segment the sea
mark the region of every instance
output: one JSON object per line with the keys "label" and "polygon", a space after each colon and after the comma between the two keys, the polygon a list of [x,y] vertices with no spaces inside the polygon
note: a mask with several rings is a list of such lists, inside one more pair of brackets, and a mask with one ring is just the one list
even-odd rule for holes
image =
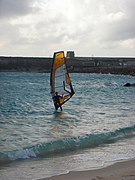
{"label": "sea", "polygon": [[3,180],[27,180],[40,179],[67,173],[71,171],[80,171],[98,169],[105,167],[120,161],[135,159],[135,87],[124,87],[123,85],[127,83],[135,83],[135,77],[127,75],[97,74],[83,73],[74,73],[70,74],[71,80],[74,88],[75,94],[68,102],[63,105],[63,112],[55,111],[50,92],[50,74],[48,73],[11,72],[0,72],[0,179]]}

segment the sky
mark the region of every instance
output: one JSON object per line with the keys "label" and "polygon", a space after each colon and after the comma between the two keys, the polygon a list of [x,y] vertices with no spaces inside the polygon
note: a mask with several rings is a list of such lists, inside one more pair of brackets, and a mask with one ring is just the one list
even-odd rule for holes
{"label": "sky", "polygon": [[62,50],[66,52],[69,51],[74,51],[76,56],[131,56],[135,57],[135,0],[0,0],[0,56],[43,56],[52,57],[54,52]]}

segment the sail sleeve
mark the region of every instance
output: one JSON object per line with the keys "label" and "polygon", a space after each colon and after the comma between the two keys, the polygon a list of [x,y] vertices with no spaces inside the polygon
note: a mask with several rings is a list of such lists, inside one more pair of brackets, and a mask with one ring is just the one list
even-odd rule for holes
{"label": "sail sleeve", "polygon": [[52,65],[50,80],[51,91],[52,97],[53,98],[55,97],[56,93],[57,92],[60,98],[60,105],[64,104],[66,102],[73,96],[74,92],[73,88],[66,65],[65,61],[64,52],[62,51],[54,53],[54,55]]}

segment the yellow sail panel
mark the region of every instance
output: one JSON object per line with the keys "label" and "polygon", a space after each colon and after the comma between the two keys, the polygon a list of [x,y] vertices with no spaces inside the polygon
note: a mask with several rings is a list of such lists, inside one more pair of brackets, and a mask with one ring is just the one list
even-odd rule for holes
{"label": "yellow sail panel", "polygon": [[[51,89],[52,98],[54,102],[55,107],[56,109],[62,105],[66,102],[73,96],[74,92],[69,75],[67,70],[66,65],[64,54],[64,53],[65,52],[62,51],[54,53],[54,56],[52,65],[50,81]],[[59,101],[58,102],[58,103],[55,102]]]}
{"label": "yellow sail panel", "polygon": [[55,57],[53,66],[54,70],[55,70],[64,64],[64,52],[58,52],[57,54],[56,52],[54,59]]}
{"label": "yellow sail panel", "polygon": [[70,80],[69,75],[70,74],[66,73],[66,83],[70,85],[71,81]]}

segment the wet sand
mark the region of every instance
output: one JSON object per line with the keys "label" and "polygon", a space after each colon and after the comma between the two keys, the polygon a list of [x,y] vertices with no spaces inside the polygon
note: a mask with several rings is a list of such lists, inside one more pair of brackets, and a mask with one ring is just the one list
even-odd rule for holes
{"label": "wet sand", "polygon": [[43,179],[46,180],[135,180],[135,160],[133,160],[129,161],[119,162],[113,165],[109,166],[108,167],[96,170],[83,171],[75,172],[69,172],[68,174],[60,175],[48,178]]}

